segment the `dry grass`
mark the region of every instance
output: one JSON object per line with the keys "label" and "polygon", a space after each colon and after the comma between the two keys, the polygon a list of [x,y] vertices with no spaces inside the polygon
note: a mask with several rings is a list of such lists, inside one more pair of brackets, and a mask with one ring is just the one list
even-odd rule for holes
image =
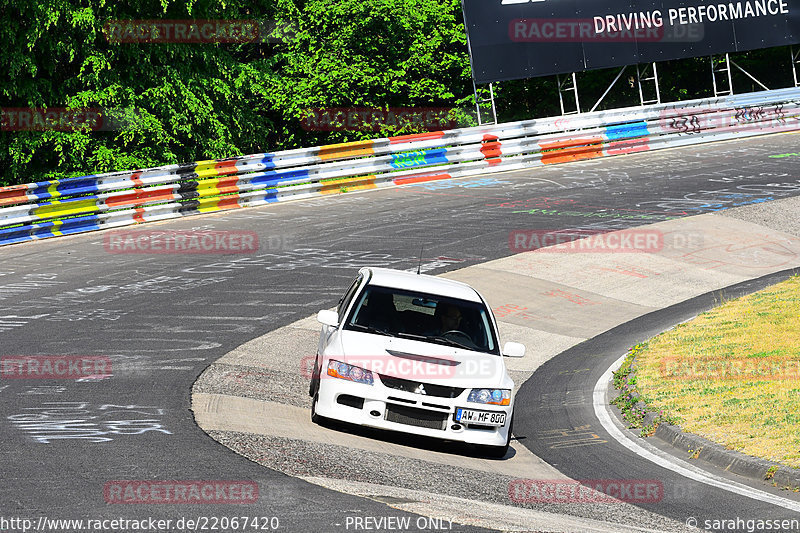
{"label": "dry grass", "polygon": [[[644,400],[655,410],[662,410],[679,419],[683,429],[749,455],[760,457],[794,467],[800,467],[800,341],[800,275],[746,297],[730,301],[651,340],[636,357],[636,384]],[[723,376],[724,371],[734,372],[737,377]]]}

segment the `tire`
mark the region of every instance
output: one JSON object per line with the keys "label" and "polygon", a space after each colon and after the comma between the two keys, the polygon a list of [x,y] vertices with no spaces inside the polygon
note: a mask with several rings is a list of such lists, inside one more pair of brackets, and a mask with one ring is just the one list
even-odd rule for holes
{"label": "tire", "polygon": [[318,399],[318,394],[314,394],[313,397],[311,409],[311,419],[312,423],[316,424],[321,425],[324,419],[319,415],[318,415],[316,411],[316,407]]}
{"label": "tire", "polygon": [[513,414],[509,427],[507,439],[505,445],[499,446],[482,446],[481,451],[482,455],[492,458],[500,459],[504,458],[507,454],[509,449],[513,428]]}
{"label": "tire", "polygon": [[309,396],[314,397],[319,389],[320,375],[320,371],[318,365],[318,361],[315,357],[315,362],[313,371],[309,386]]}

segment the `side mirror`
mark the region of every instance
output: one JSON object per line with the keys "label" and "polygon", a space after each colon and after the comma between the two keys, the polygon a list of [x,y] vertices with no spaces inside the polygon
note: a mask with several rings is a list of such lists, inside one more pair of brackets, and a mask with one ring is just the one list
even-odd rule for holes
{"label": "side mirror", "polygon": [[520,343],[512,342],[507,342],[504,346],[502,352],[504,356],[517,358],[525,356],[526,349],[524,345]]}
{"label": "side mirror", "polygon": [[339,323],[339,318],[337,312],[332,310],[320,310],[317,315],[317,321],[324,325],[332,327],[338,327]]}

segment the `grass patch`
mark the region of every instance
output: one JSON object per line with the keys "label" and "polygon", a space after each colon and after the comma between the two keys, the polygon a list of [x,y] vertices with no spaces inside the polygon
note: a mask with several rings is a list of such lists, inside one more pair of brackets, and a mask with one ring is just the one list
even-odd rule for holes
{"label": "grass patch", "polygon": [[800,275],[748,296],[726,302],[713,310],[656,337],[636,350],[634,365],[637,391],[650,411],[661,411],[668,417],[680,417],[682,429],[744,453],[800,469],[800,307]]}

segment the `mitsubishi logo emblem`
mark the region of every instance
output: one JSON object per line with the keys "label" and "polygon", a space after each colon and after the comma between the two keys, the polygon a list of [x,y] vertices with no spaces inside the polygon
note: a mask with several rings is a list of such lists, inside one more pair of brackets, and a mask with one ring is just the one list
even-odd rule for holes
{"label": "mitsubishi logo emblem", "polygon": [[423,395],[427,395],[427,392],[425,391],[424,384],[421,383],[417,388],[415,391],[415,393]]}

